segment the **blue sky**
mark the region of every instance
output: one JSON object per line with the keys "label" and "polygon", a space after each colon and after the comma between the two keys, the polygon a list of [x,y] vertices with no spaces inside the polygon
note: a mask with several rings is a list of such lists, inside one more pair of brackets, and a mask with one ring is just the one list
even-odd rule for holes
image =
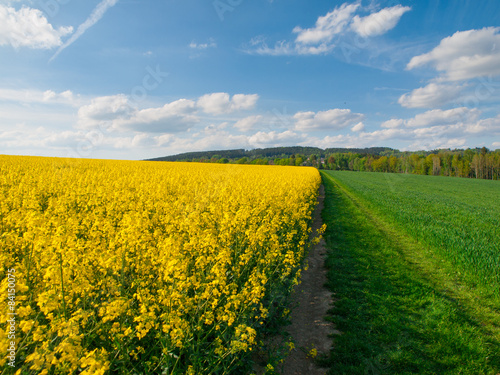
{"label": "blue sky", "polygon": [[191,151],[284,146],[351,147],[385,146],[406,150],[478,147],[500,149],[500,4],[497,0],[403,1],[203,0],[62,0],[0,1],[0,154],[132,159],[150,158]]}

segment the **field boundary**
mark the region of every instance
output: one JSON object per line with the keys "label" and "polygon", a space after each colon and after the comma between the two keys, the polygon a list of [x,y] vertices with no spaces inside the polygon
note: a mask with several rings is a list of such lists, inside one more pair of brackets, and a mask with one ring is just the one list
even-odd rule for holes
{"label": "field boundary", "polygon": [[[314,245],[309,249],[306,260],[307,268],[302,271],[301,282],[292,292],[290,306],[292,306],[291,317],[291,325],[286,328],[294,347],[284,361],[282,375],[300,375],[304,374],[315,375],[323,375],[327,374],[327,369],[318,367],[315,361],[315,356],[328,356],[332,346],[331,335],[339,334],[332,323],[325,319],[333,304],[332,293],[326,286],[328,281],[325,263],[327,252],[326,241],[322,238],[318,244]],[[325,197],[325,189],[323,183],[319,189],[318,201],[313,216],[312,230],[314,234],[323,224],[321,215],[323,210]]]}

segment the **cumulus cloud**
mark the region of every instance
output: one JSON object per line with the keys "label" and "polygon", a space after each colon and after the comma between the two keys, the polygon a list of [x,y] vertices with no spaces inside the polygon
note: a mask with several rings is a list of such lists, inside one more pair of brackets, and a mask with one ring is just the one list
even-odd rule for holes
{"label": "cumulus cloud", "polygon": [[270,131],[272,132],[258,132],[248,138],[248,142],[251,146],[256,147],[272,147],[286,145],[295,145],[300,142],[304,140],[305,136],[294,132],[289,130],[282,132]]}
{"label": "cumulus cloud", "polygon": [[40,140],[40,137],[45,134],[45,130],[42,126],[35,129],[27,129],[24,124],[18,124],[16,127],[5,131],[0,130],[0,146],[4,149],[13,148],[17,148],[32,147],[37,145]]}
{"label": "cumulus cloud", "polygon": [[243,132],[247,132],[253,130],[257,124],[261,122],[263,118],[264,117],[260,115],[256,115],[254,116],[250,116],[239,120],[235,123],[234,127]]}
{"label": "cumulus cloud", "polygon": [[409,108],[429,108],[438,107],[451,102],[459,97],[463,89],[462,85],[444,84],[431,83],[426,86],[416,89],[409,93],[402,95],[397,102],[404,107]]}
{"label": "cumulus cloud", "polygon": [[181,138],[177,137],[171,143],[171,153],[177,153],[195,150],[217,150],[241,148],[249,149],[263,147],[274,147],[286,145],[295,145],[299,144],[305,140],[305,136],[292,131],[276,132],[277,131],[265,132],[261,131],[250,135],[244,135],[240,134],[236,135],[230,133],[229,131],[220,130],[200,138],[201,134],[195,134],[190,138]]}
{"label": "cumulus cloud", "polygon": [[479,111],[465,108],[459,108],[449,111],[434,110],[426,112],[409,119],[392,119],[382,124],[383,128],[370,132],[362,132],[323,137],[325,138],[308,137],[304,144],[325,148],[334,147],[366,147],[379,146],[389,141],[396,141],[408,142],[408,150],[422,149],[429,150],[439,148],[455,148],[462,147],[469,141],[475,137],[481,137],[495,135],[500,137],[500,115],[494,118],[478,119]]}
{"label": "cumulus cloud", "polygon": [[358,123],[363,120],[364,115],[357,113],[352,113],[350,109],[334,109],[326,111],[321,111],[316,113],[311,111],[307,112],[298,112],[292,117],[295,121],[295,129],[301,131],[324,130],[338,130]]}
{"label": "cumulus cloud", "polygon": [[195,110],[195,102],[191,100],[181,99],[170,103],[166,103],[163,107],[139,109],[133,107],[125,95],[120,94],[118,95],[95,98],[89,105],[81,107],[78,113],[79,121],[79,125],[84,128],[101,127],[124,131],[129,130],[141,132],[164,133],[175,133],[189,129],[199,121],[198,117],[194,114]]}
{"label": "cumulus cloud", "polygon": [[457,81],[492,75],[494,76],[500,74],[500,37],[500,27],[489,27],[478,30],[472,30],[457,32],[451,36],[443,39],[438,46],[428,53],[413,57],[407,66],[407,69],[414,69],[425,65],[429,65],[433,67],[438,71],[442,73],[441,79],[448,81]]}
{"label": "cumulus cloud", "polygon": [[73,32],[73,27],[61,27],[55,30],[40,10],[27,7],[23,7],[19,10],[4,5],[0,5],[0,46],[10,45],[16,48],[21,47],[26,47],[36,49],[49,49],[62,45],[61,38]]}
{"label": "cumulus cloud", "polygon": [[464,107],[447,110],[436,109],[419,114],[405,122],[405,126],[413,128],[418,127],[425,127],[438,125],[442,125],[464,123],[472,123],[478,120],[481,114],[481,112],[477,109],[471,109]]}
{"label": "cumulus cloud", "polygon": [[107,146],[116,149],[147,149],[159,147],[164,147],[171,144],[175,139],[173,135],[167,134],[155,136],[145,133],[140,133],[133,136],[123,137],[106,137],[102,142],[100,146],[105,147]]}
{"label": "cumulus cloud", "polygon": [[259,98],[258,94],[247,95],[241,94],[237,94],[232,97],[232,99],[228,93],[214,93],[210,94],[207,94],[199,98],[196,105],[206,113],[215,115],[229,113],[240,110],[249,110],[254,108]]}
{"label": "cumulus cloud", "polygon": [[311,137],[307,139],[306,144],[323,148],[338,147],[353,147],[351,148],[365,147],[380,146],[381,143],[386,141],[395,139],[404,140],[413,138],[409,132],[402,129],[383,129],[370,132],[361,132],[354,134],[346,134],[348,135],[341,134],[333,136],[327,136],[323,138]]}
{"label": "cumulus cloud", "polygon": [[412,142],[408,149],[414,150],[419,149],[451,148],[463,146],[466,142],[464,140],[474,137],[480,137],[496,135],[500,135],[500,115],[494,118],[480,119],[481,112],[477,109],[471,109],[464,107],[447,110],[436,109],[424,112],[408,119],[391,119],[381,124],[382,129],[369,133],[361,133],[359,139],[361,141],[372,140],[371,146],[376,141],[382,141],[388,139],[395,139],[404,140]]}
{"label": "cumulus cloud", "polygon": [[[130,98],[122,94],[93,98],[90,103],[80,107],[78,113],[78,127],[87,129],[99,127],[107,129],[152,133],[176,133],[188,130],[201,121],[198,113],[202,112],[212,115],[219,115],[241,110],[253,109],[258,99],[258,95],[252,95],[236,94],[231,97],[226,93],[215,93],[202,96],[197,101],[188,99],[180,99],[166,104],[160,107],[152,107],[139,109]],[[261,115],[241,120],[237,125],[242,128],[250,127],[252,122],[260,120]]]}
{"label": "cumulus cloud", "polygon": [[194,132],[193,137],[203,135],[213,135],[221,133],[222,134],[221,132],[229,126],[228,122],[223,122],[217,125],[215,124],[211,124],[205,127],[202,132],[195,133]]}
{"label": "cumulus cloud", "polygon": [[378,12],[369,15],[365,17],[354,16],[353,18],[351,27],[356,33],[363,37],[370,37],[384,34],[395,27],[398,23],[403,14],[411,10],[411,7],[398,5],[393,7],[383,9]]}
{"label": "cumulus cloud", "polygon": [[116,136],[106,133],[106,134],[90,131],[84,131],[80,130],[76,131],[71,130],[56,133],[45,130],[43,131],[38,131],[38,138],[37,142],[30,142],[34,147],[44,147],[54,149],[66,149],[70,157],[88,157],[98,149],[141,149],[158,147],[162,147],[168,145],[174,140],[174,136],[169,134],[159,135],[153,135],[146,133],[138,133],[131,136]]}
{"label": "cumulus cloud", "polygon": [[365,144],[374,144],[391,139],[412,139],[412,134],[405,129],[393,128],[387,128],[385,129],[378,130],[371,132],[365,132],[361,133],[359,137],[361,141]]}
{"label": "cumulus cloud", "polygon": [[122,130],[129,130],[158,133],[175,133],[185,131],[199,122],[199,118],[194,114],[195,110],[195,104],[193,100],[181,99],[167,104],[162,107],[156,108],[150,108],[134,111],[129,118],[125,118],[121,117],[114,121],[113,127]]}
{"label": "cumulus cloud", "polygon": [[43,92],[43,100],[44,102],[57,101],[61,100],[71,102],[73,101],[73,93],[69,90],[59,93],[57,93],[51,90],[48,90]]}
{"label": "cumulus cloud", "polygon": [[[169,146],[176,140],[176,136],[169,134],[162,134],[158,135],[139,132],[131,135],[125,135],[98,130],[88,130],[80,129],[60,131],[56,131],[47,127],[37,127],[35,128],[20,124],[11,130],[7,131],[0,130],[0,146],[2,149],[25,150],[24,153],[28,154],[41,155],[45,154],[50,155],[56,154],[60,156],[81,158],[94,156],[107,150],[113,153],[109,155],[116,155],[116,150],[122,150],[127,151],[140,149],[147,150]],[[122,153],[124,158],[130,158],[130,154]],[[148,155],[147,151],[144,155]]]}
{"label": "cumulus cloud", "polygon": [[351,128],[351,130],[354,132],[359,132],[363,131],[365,127],[363,123],[361,122],[360,122]]}
{"label": "cumulus cloud", "polygon": [[481,137],[495,135],[500,137],[500,115],[493,118],[479,119],[480,111],[466,108],[457,108],[449,111],[435,110],[425,112],[408,119],[392,119],[383,123],[381,129],[369,132],[362,131],[348,134],[340,134],[333,136],[327,136],[323,138],[311,137],[306,138],[305,144],[324,148],[335,147],[366,147],[379,146],[390,141],[407,142],[409,150],[423,149],[428,150],[439,148],[453,148],[462,147],[476,137]]}
{"label": "cumulus cloud", "polygon": [[112,122],[121,118],[127,118],[131,116],[133,110],[126,95],[118,94],[118,95],[99,97],[92,99],[91,103],[80,108],[78,112],[79,123],[82,127],[89,128],[101,125],[106,122]]}
{"label": "cumulus cloud", "polygon": [[381,126],[383,128],[397,128],[403,125],[404,124],[404,120],[400,119],[392,119],[382,123]]}
{"label": "cumulus cloud", "polygon": [[427,150],[444,149],[448,149],[463,148],[467,142],[466,138],[448,138],[446,139],[433,137],[433,138],[426,137],[424,138],[418,138],[408,146],[408,150]]}
{"label": "cumulus cloud", "polygon": [[487,133],[500,135],[500,115],[496,116],[498,117],[493,118],[483,119],[476,122],[472,124],[468,124],[466,129],[467,133],[476,134],[483,134]]}
{"label": "cumulus cloud", "polygon": [[197,104],[198,107],[202,108],[203,111],[210,114],[218,114],[229,113],[231,110],[231,102],[230,95],[226,93],[214,93],[210,94],[207,94],[199,98]]}

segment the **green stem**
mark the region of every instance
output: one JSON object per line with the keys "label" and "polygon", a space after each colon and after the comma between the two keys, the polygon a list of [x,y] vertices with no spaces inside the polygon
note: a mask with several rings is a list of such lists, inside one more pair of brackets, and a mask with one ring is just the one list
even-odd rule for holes
{"label": "green stem", "polygon": [[62,264],[63,264],[62,255],[63,254],[59,253],[60,275],[61,277],[61,282],[62,298],[64,314],[65,320],[67,320],[67,314],[65,298],[64,281],[63,273],[63,269]]}

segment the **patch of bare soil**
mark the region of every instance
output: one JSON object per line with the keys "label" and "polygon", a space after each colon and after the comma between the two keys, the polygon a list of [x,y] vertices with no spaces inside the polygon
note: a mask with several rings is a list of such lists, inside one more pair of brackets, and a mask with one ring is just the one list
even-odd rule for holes
{"label": "patch of bare soil", "polygon": [[[325,375],[328,369],[320,368],[315,364],[311,350],[316,349],[318,355],[324,354],[329,355],[332,343],[331,335],[340,333],[335,329],[333,324],[325,320],[328,311],[332,306],[332,293],[324,286],[327,282],[327,271],[324,266],[327,251],[325,242],[323,238],[319,243],[310,249],[307,261],[309,266],[307,270],[303,270],[300,284],[296,286],[291,298],[291,304],[294,308],[291,313],[291,325],[286,328],[295,346],[284,362],[282,370],[282,375]],[[317,205],[314,214],[314,219],[312,227],[314,234],[322,225],[321,213],[324,205],[325,194],[323,185],[321,185]]]}

